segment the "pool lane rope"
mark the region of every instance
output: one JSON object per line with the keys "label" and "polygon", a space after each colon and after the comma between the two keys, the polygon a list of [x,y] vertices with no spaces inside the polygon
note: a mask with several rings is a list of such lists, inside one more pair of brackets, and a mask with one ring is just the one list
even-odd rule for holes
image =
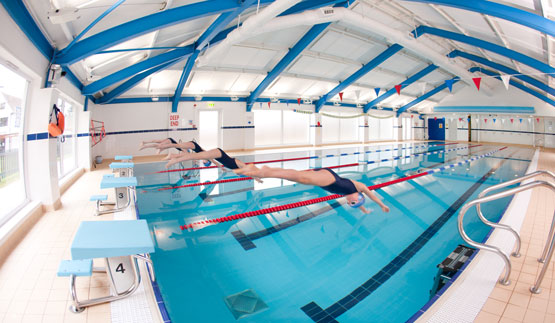
{"label": "pool lane rope", "polygon": [[[417,149],[421,148],[430,147],[444,146],[457,144],[459,143],[444,143],[446,144],[426,145],[408,147],[389,149],[380,149],[372,151],[359,152],[349,153],[335,154],[331,154],[323,156],[313,156],[292,158],[284,159],[268,160],[262,161],[248,162],[246,163],[253,164],[271,163],[280,162],[296,161],[300,160],[313,159],[333,157],[341,157],[351,155],[355,155],[368,153],[379,152],[384,152],[401,150],[410,149]],[[213,166],[199,167],[183,168],[179,169],[165,170],[150,173],[146,173],[143,175],[147,175],[174,172],[207,169],[212,169],[220,167],[213,164]]]}
{"label": "pool lane rope", "polygon": [[[237,220],[286,210],[323,202],[343,197],[344,195],[334,194],[326,196],[292,203],[243,213],[212,219],[203,220],[180,226],[181,230],[191,229],[196,226],[203,226]],[[507,146],[489,152],[460,162],[440,167],[416,174],[399,178],[397,179],[382,183],[369,186],[367,189],[374,190],[410,180],[446,170],[452,168],[466,164],[491,155],[507,148]]]}
{"label": "pool lane rope", "polygon": [[[437,150],[430,152],[423,152],[405,156],[398,156],[393,158],[385,159],[374,161],[364,161],[356,163],[347,164],[325,167],[332,169],[347,167],[352,167],[367,164],[374,164],[372,163],[391,161],[398,160],[404,158],[409,158],[413,156],[428,155],[436,154],[446,152],[457,150],[467,149],[477,147],[482,145],[474,145],[472,146],[462,147],[445,150]],[[200,186],[226,183],[242,181],[251,180],[255,178],[244,176],[220,180],[194,183],[193,183],[176,186],[165,187],[157,189],[157,191],[162,191],[183,188]]]}

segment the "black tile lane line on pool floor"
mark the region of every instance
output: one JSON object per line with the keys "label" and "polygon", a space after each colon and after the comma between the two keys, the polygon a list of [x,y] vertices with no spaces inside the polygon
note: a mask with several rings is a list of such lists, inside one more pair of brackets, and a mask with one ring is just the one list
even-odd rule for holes
{"label": "black tile lane line on pool floor", "polygon": [[328,322],[338,322],[335,319],[353,307],[376,290],[391,277],[417,253],[443,226],[492,174],[506,162],[506,158],[492,168],[475,183],[462,195],[433,223],[427,229],[396,257],[379,271],[364,283],[347,295],[324,310],[313,301],[300,308],[315,322],[321,323]]}
{"label": "black tile lane line on pool floor", "polygon": [[[317,210],[292,219],[280,224],[275,225],[249,234],[246,234],[241,230],[232,231],[231,233],[233,236],[244,249],[246,251],[256,248],[256,246],[253,241],[278,232],[309,220],[323,214],[329,210],[337,208],[341,204],[335,202],[322,208]],[[383,195],[386,200],[393,203],[396,208],[407,214],[407,208],[403,206],[394,199],[386,194],[383,190],[379,190],[379,194]],[[457,159],[459,157],[455,157],[443,162],[434,164],[425,169],[431,169],[444,164],[449,163]],[[416,224],[421,226],[421,222]],[[413,182],[412,180],[408,182]],[[483,149],[479,151],[485,150]]]}

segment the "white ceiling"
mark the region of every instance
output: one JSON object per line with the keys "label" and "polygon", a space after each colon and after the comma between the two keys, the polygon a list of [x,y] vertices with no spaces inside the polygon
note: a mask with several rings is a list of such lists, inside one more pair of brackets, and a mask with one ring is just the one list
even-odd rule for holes
{"label": "white ceiling", "polygon": [[[261,97],[306,98],[318,99],[385,50],[393,42],[381,35],[370,34],[362,29],[340,23],[333,23],[303,51],[263,93]],[[454,8],[400,0],[359,0],[352,3],[349,9],[407,34],[420,25],[436,27],[482,39],[514,50],[549,64],[546,48],[548,39],[540,32],[506,20]],[[311,26],[297,26],[254,36],[233,45],[216,61],[200,67],[195,65],[183,91],[183,95],[231,95],[248,96],[308,30]],[[117,0],[23,0],[39,26],[54,48],[62,49]],[[433,62],[404,48],[345,89],[343,98],[345,102],[367,102],[376,98],[374,88],[390,89]],[[145,48],[167,46],[182,46],[192,44],[218,16],[210,16],[164,28],[129,40],[109,49]],[[167,50],[143,50],[93,55],[72,65],[70,70],[86,85],[138,62],[162,53]],[[93,27],[84,38],[126,22],[169,9],[197,2],[180,0],[127,0]],[[481,56],[525,73],[534,74],[536,78],[544,82],[551,82],[550,78],[534,69],[497,54],[468,45],[429,35],[418,37],[418,42],[431,48],[438,53],[445,55],[455,49]],[[173,96],[186,60],[147,78],[123,94],[122,97]],[[438,69],[402,90],[401,95],[395,94],[382,102],[385,106],[399,107],[428,91],[443,84],[445,80],[456,76],[442,69]],[[48,17],[49,10],[78,8],[80,18],[61,24],[54,24]],[[497,2],[538,13],[538,0],[507,0]],[[413,107],[413,111],[439,101],[450,94],[445,90]],[[256,14],[256,6],[247,10],[228,26],[233,26]],[[465,59],[459,58],[450,61],[465,69],[480,65]],[[95,95],[99,97],[117,87],[120,82]],[[454,93],[466,86],[460,82],[454,88]]]}

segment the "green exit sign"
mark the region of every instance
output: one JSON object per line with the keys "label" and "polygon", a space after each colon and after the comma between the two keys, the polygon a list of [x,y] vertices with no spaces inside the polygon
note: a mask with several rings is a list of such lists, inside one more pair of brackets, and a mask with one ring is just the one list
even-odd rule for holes
{"label": "green exit sign", "polygon": [[215,105],[215,103],[208,103],[208,105],[207,103],[208,107],[214,107]]}

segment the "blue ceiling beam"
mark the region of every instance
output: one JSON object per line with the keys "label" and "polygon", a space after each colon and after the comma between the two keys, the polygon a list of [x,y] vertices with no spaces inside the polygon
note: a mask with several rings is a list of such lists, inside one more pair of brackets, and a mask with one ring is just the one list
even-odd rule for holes
{"label": "blue ceiling beam", "polygon": [[179,49],[166,52],[135,64],[111,74],[101,79],[83,87],[82,94],[85,95],[91,95],[100,91],[112,85],[130,77],[138,73],[174,60],[181,57],[185,58],[192,54],[194,50],[192,45]]}
{"label": "blue ceiling beam", "polygon": [[241,6],[229,12],[222,13],[205,31],[197,40],[195,43],[195,51],[188,59],[181,76],[173,96],[172,105],[172,112],[177,112],[178,104],[184,87],[188,79],[197,58],[201,50],[203,50],[210,42],[213,39],[234,19],[238,16],[246,9],[252,5],[257,0],[246,0],[241,3]]}
{"label": "blue ceiling beam", "polygon": [[[431,64],[417,73],[407,79],[401,83],[404,88],[431,72],[438,68],[438,66]],[[375,107],[378,103],[386,99],[395,93],[396,93],[396,89],[392,88],[372,101],[366,104],[363,109],[365,114],[370,108]]]}
{"label": "blue ceiling beam", "polygon": [[[249,96],[247,100],[247,112],[251,111],[253,105],[264,91],[303,51],[309,45],[332,23],[324,23],[315,25],[297,42],[274,68],[268,73],[266,77]],[[350,1],[344,1],[336,5],[337,6],[348,7]]]}
{"label": "blue ceiling beam", "polygon": [[65,76],[77,89],[81,90],[83,89],[83,85],[80,81],[68,67],[64,67],[63,70],[64,71],[66,72],[66,76]]}
{"label": "blue ceiling beam", "polygon": [[250,7],[257,0],[244,0],[239,7],[231,11],[227,12],[221,14],[196,41],[196,50],[203,50],[216,35],[220,33],[223,29],[229,25],[229,23],[242,13],[246,9]]}
{"label": "blue ceiling beam", "polygon": [[247,100],[247,111],[251,111],[253,105],[264,91],[302,52],[310,44],[325,30],[330,23],[322,23],[314,26],[297,42],[274,68],[269,72],[265,78],[250,95]]}
{"label": "blue ceiling beam", "polygon": [[130,39],[143,35],[147,33],[191,20],[222,13],[235,9],[239,6],[238,2],[233,0],[208,0],[170,9],[134,20],[114,27],[98,33],[76,43],[67,52],[64,48],[55,59],[54,62],[60,64],[72,64],[84,58],[92,55]]}
{"label": "blue ceiling beam", "polygon": [[486,59],[482,57],[464,52],[457,50],[455,50],[448,54],[449,57],[462,57],[480,64],[496,69],[501,72],[507,74],[511,74],[515,77],[536,87],[541,90],[546,92],[552,95],[555,95],[555,90],[548,85],[538,80],[526,75],[523,75],[519,72],[515,70],[504,65],[493,62]]}
{"label": "blue ceiling beam", "polygon": [[53,58],[54,49],[38,27],[32,17],[29,13],[22,0],[0,0],[2,4],[14,21],[42,55],[46,57],[49,62]]}
{"label": "blue ceiling beam", "polygon": [[[527,65],[542,72],[554,74],[555,72],[555,68],[547,64],[523,54],[499,45],[476,38],[453,32],[427,26],[419,26],[411,33],[417,38],[422,35],[429,34],[445,38],[464,43],[484,49],[509,58]],[[479,2],[477,1],[468,1],[471,2]]]}
{"label": "blue ceiling beam", "polygon": [[175,113],[177,112],[178,104],[184,87],[191,72],[200,51],[196,50],[189,57],[187,62],[184,68],[181,76],[175,91],[172,102],[172,112]]}
{"label": "blue ceiling beam", "polygon": [[63,49],[67,52],[77,41],[78,41],[95,25],[106,16],[114,10],[126,0],[119,0],[115,3],[103,13],[98,17],[90,24],[77,36]]}
{"label": "blue ceiling beam", "polygon": [[479,13],[500,18],[525,26],[555,37],[555,22],[541,16],[513,7],[489,1],[481,0],[466,1],[456,0],[405,0],[407,1],[427,3],[447,6]]}
{"label": "blue ceiling beam", "polygon": [[145,78],[152,74],[164,69],[182,60],[185,57],[180,57],[174,60],[154,67],[148,70],[138,74],[134,76],[128,80],[124,82],[114,89],[100,98],[95,100],[95,103],[100,104],[105,104],[109,103],[114,99],[120,95],[124,93],[139,83]]}
{"label": "blue ceiling beam", "polygon": [[[510,81],[510,85],[511,85],[527,93],[532,95],[541,100],[555,107],[555,101],[550,99],[546,96],[521,84],[518,82],[511,80]],[[502,81],[502,80],[499,74],[494,72],[493,71],[478,67],[473,67],[468,70],[472,73],[477,72],[481,72],[485,74],[490,76],[494,76],[497,79]]]}
{"label": "blue ceiling beam", "polygon": [[[397,117],[399,117],[402,113],[406,111],[415,105],[425,100],[442,91],[447,88],[447,84],[443,82],[443,84],[431,90],[419,97],[403,106],[397,110]],[[450,80],[454,81],[453,82],[453,84],[461,80],[457,77],[454,78]]]}
{"label": "blue ceiling beam", "polygon": [[324,104],[336,95],[372,70],[389,58],[401,50],[403,46],[396,44],[394,44],[380,54],[353,74],[343,81],[333,89],[318,100],[315,105],[315,110],[317,114]]}

